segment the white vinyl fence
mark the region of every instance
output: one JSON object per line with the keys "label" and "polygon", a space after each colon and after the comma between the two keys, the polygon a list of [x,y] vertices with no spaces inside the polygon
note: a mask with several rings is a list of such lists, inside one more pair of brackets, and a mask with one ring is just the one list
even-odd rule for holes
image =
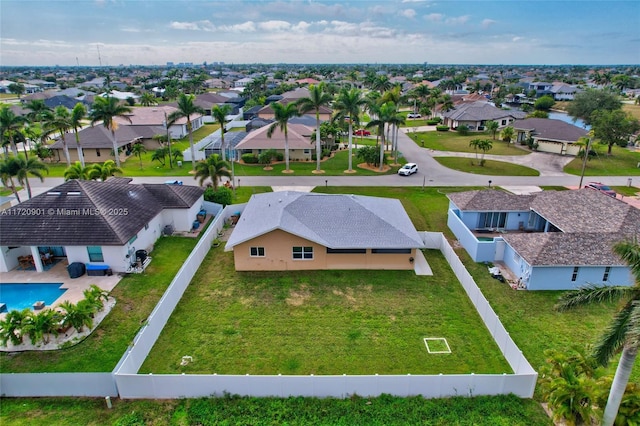
{"label": "white vinyl fence", "polygon": [[272,396],[346,397],[356,394],[363,396],[377,396],[383,393],[400,396],[420,395],[426,398],[507,394],[511,393],[526,398],[532,398],[538,376],[509,335],[442,233],[422,232],[423,240],[428,248],[440,250],[451,266],[514,373],[509,374],[427,375],[298,376],[206,375],[149,374],[143,375],[137,373],[181,297],[228,217],[244,209],[244,205],[233,205],[226,208],[216,217],[178,273],[143,327],[114,370],[113,375],[106,373],[74,373],[0,374],[0,386],[4,396],[119,396],[123,398],[140,398],[153,399],[193,397],[203,397],[227,393],[257,397]]}

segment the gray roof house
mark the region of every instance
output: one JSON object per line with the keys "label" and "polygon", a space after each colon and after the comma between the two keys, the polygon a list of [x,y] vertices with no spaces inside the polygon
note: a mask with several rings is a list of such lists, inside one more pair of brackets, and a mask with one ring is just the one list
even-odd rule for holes
{"label": "gray roof house", "polygon": [[462,125],[466,125],[471,131],[484,131],[487,121],[498,121],[500,128],[505,127],[510,125],[514,120],[525,117],[527,114],[521,111],[500,109],[485,101],[475,101],[477,102],[464,103],[456,106],[456,109],[442,113],[443,119],[443,124],[455,129]]}
{"label": "gray roof house", "polygon": [[[113,271],[124,272],[130,266],[129,257],[133,248],[147,249],[160,237],[168,224],[176,231],[189,231],[203,203],[203,189],[195,186],[155,184],[131,184],[129,179],[119,178],[103,182],[93,181],[70,180],[48,191],[9,209],[0,218],[0,271],[5,272],[18,266],[18,258],[30,254],[36,259],[40,253],[53,252],[59,257],[66,257],[69,262],[87,262],[107,263]],[[17,214],[25,211],[34,213],[29,215]]]}
{"label": "gray roof house", "polygon": [[582,189],[570,191],[545,191],[530,195],[517,195],[498,190],[469,191],[449,194],[450,203],[448,217],[448,225],[462,245],[475,261],[499,263],[504,265],[518,281],[514,286],[534,290],[561,290],[574,289],[587,284],[605,284],[632,285],[634,281],[628,266],[611,250],[615,242],[640,238],[640,210],[622,201],[591,189]]}
{"label": "gray roof house", "polygon": [[373,197],[337,194],[333,195],[287,191],[252,195],[226,245],[225,251],[234,251],[236,270],[344,269],[412,269],[416,249],[424,248],[424,244],[399,200]]}
{"label": "gray roof house", "polygon": [[588,135],[588,131],[579,127],[561,120],[540,118],[529,118],[521,120],[517,120],[513,123],[513,127],[517,134],[516,141],[524,144],[530,136],[536,144],[538,151],[562,154],[577,155],[581,147],[575,144],[579,139]]}

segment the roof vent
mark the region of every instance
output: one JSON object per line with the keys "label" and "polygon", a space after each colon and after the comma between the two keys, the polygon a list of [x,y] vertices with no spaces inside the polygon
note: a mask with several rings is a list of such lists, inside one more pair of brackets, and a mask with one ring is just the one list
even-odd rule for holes
{"label": "roof vent", "polygon": [[61,192],[57,191],[51,191],[46,193],[48,194],[46,195],[61,195]]}
{"label": "roof vent", "polygon": [[282,201],[282,199],[278,199],[278,202],[281,203]]}
{"label": "roof vent", "polygon": [[67,194],[68,195],[76,196],[81,195],[81,192],[79,191],[68,191]]}

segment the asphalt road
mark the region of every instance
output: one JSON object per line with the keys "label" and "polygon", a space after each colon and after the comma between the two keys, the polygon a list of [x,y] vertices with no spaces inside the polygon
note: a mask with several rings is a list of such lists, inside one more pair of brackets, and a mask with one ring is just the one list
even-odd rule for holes
{"label": "asphalt road", "polygon": [[[485,159],[498,159],[502,161],[509,161],[539,170],[541,176],[496,176],[478,175],[451,170],[439,164],[433,157],[446,155],[465,156],[475,156],[472,154],[435,152],[418,146],[405,133],[399,132],[398,146],[400,151],[408,161],[418,163],[419,172],[410,176],[387,175],[381,176],[358,176],[357,174],[348,176],[296,176],[295,174],[279,176],[241,176],[236,178],[240,186],[390,186],[488,186],[490,180],[492,186],[516,185],[521,186],[579,186],[580,177],[562,172],[562,167],[572,158],[544,153],[533,153],[521,156],[496,156],[486,155]],[[596,181],[615,186],[626,186],[631,177],[632,185],[640,186],[640,176],[590,176],[584,178],[584,182]],[[176,177],[133,177],[133,183],[161,183],[173,179],[180,180],[187,184],[198,184],[193,177],[178,176]],[[63,182],[63,178],[45,178],[44,184],[35,179],[29,179],[35,194],[40,193]]]}

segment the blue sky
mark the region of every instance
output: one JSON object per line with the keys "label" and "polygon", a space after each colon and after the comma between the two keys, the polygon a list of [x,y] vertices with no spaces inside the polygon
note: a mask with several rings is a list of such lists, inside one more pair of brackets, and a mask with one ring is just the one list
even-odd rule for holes
{"label": "blue sky", "polygon": [[300,1],[238,0],[199,1],[167,0],[84,0],[62,1],[0,0],[0,65],[99,65],[98,46],[103,65],[138,64],[163,65],[167,62],[284,63],[412,63],[453,64],[640,64],[640,1],[447,1],[413,0]]}

